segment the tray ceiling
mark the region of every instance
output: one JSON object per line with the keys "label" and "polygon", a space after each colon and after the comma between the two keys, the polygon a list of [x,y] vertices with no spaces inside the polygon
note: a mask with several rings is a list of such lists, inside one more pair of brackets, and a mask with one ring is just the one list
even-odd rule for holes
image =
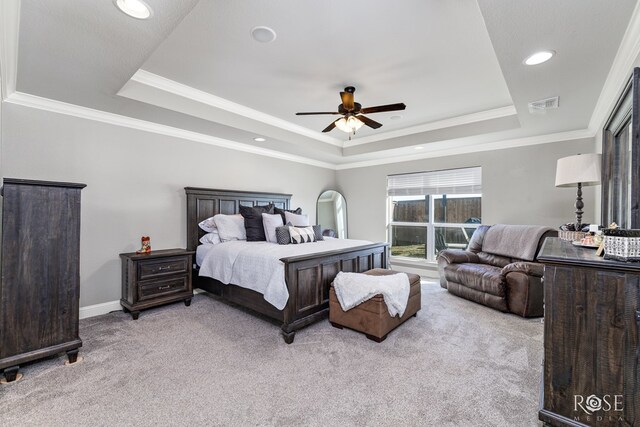
{"label": "tray ceiling", "polygon": [[[468,145],[470,141],[486,143],[586,129],[637,1],[617,0],[615,8],[606,0],[526,1],[474,0],[340,1],[282,0],[277,2],[217,0],[147,0],[154,12],[151,20],[134,20],[119,12],[111,2],[21,1],[16,91],[80,106],[288,154],[338,164],[412,154],[415,146]],[[370,115],[384,126],[376,131],[364,127],[350,140],[339,129],[326,134],[319,133],[335,116],[295,116],[296,111],[333,111],[340,102],[338,92],[348,85],[356,86],[355,100],[365,106],[405,102],[406,111]],[[543,114],[530,114],[526,103],[552,96],[560,96],[560,108]],[[558,54],[547,63],[531,67],[522,64],[525,57],[539,49],[555,49]],[[278,37],[271,43],[258,43],[250,37],[251,28],[262,25],[275,29]],[[266,142],[254,142],[256,136],[266,137]]]}

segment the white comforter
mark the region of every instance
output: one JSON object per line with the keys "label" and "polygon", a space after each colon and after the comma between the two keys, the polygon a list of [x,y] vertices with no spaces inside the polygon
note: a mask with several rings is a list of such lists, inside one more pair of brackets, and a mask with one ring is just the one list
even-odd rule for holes
{"label": "white comforter", "polygon": [[281,311],[284,308],[289,297],[284,274],[284,263],[279,260],[286,257],[354,247],[370,244],[372,242],[360,240],[324,238],[327,240],[312,243],[281,245],[265,242],[230,241],[215,245],[210,245],[201,262],[199,275],[213,278],[225,284],[233,284],[256,291],[263,294],[265,300]]}

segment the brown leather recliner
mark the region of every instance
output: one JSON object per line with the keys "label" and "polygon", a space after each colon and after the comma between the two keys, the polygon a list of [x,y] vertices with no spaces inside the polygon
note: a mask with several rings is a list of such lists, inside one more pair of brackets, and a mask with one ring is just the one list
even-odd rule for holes
{"label": "brown leather recliner", "polygon": [[443,250],[438,256],[438,265],[441,286],[456,295],[502,311],[514,313],[524,317],[538,317],[543,315],[543,288],[542,284],[543,266],[536,262],[537,253],[546,237],[557,236],[557,231],[549,227],[498,224],[493,226],[480,226],[474,234],[466,250]]}

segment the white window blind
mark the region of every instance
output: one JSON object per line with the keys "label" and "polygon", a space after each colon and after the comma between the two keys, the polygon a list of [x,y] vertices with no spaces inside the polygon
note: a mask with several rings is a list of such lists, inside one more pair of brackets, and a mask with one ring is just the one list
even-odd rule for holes
{"label": "white window blind", "polygon": [[454,169],[426,172],[396,175],[392,175],[388,176],[388,185],[387,187],[389,196],[406,196],[440,194],[468,194],[481,193],[481,167],[471,167],[473,168]]}

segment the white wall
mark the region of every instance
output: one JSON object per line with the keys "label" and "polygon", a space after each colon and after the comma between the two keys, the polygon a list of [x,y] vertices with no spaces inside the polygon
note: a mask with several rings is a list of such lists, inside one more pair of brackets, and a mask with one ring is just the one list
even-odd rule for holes
{"label": "white wall", "polygon": [[[594,152],[595,143],[593,138],[565,141],[525,147],[420,160],[337,171],[338,190],[347,198],[349,238],[386,241],[386,179],[389,174],[407,173],[476,166],[482,166],[482,223],[487,224],[501,223],[516,224],[536,224],[556,227],[564,223],[575,221],[574,207],[576,188],[558,188],[554,187],[556,163],[558,158],[581,153]],[[588,223],[594,219],[594,197],[598,187],[585,187],[583,196],[585,204],[583,222]]]}
{"label": "white wall", "polygon": [[[315,220],[316,198],[325,189],[338,189],[347,199],[349,238],[386,241],[386,175],[471,166],[483,166],[483,223],[524,223],[556,226],[573,220],[575,189],[558,189],[554,187],[555,165],[558,158],[578,153],[594,152],[594,139],[559,142],[534,146],[421,160],[362,168],[336,171],[221,148],[213,146],[4,103],[2,111],[2,172],[6,177],[87,183],[82,195],[81,275],[81,307],[118,300],[121,292],[119,253],[137,250],[141,234],[150,235],[153,249],[184,247],[186,242],[185,186],[292,193],[292,207],[300,206]],[[595,186],[585,189],[585,222],[590,222],[593,217]]]}
{"label": "white wall", "polygon": [[4,104],[2,112],[2,164],[5,177],[77,182],[88,184],[82,193],[81,258],[81,307],[120,299],[121,286],[119,253],[134,251],[139,248],[141,235],[150,235],[152,249],[186,247],[186,199],[183,188],[189,186],[224,189],[291,193],[293,208],[300,206],[314,221],[316,199],[321,192],[335,187],[335,171],[221,148],[209,145],[9,104]]}

